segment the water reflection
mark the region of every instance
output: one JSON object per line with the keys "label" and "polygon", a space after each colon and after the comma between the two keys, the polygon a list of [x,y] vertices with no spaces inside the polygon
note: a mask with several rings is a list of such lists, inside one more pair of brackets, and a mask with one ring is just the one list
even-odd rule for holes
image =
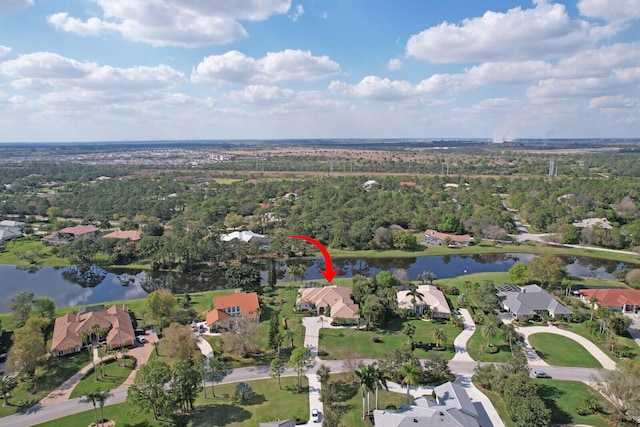
{"label": "water reflection", "polygon": [[[142,298],[152,291],[165,288],[175,293],[191,292],[225,288],[224,270],[208,269],[193,273],[164,272],[124,269],[103,269],[99,267],[56,267],[26,268],[0,264],[0,312],[10,312],[10,299],[21,291],[33,292],[36,296],[49,296],[60,306],[70,306],[126,299]],[[469,273],[506,271],[517,262],[528,263],[535,255],[529,254],[507,253],[503,254],[461,255],[401,258],[353,258],[333,259],[334,268],[340,269],[337,277],[351,277],[357,274],[372,276],[381,271],[388,271],[415,280],[422,271],[431,271],[439,278],[447,278]],[[573,276],[613,278],[612,273],[618,269],[624,268],[626,264],[613,261],[582,257],[561,257],[566,264],[566,270]],[[307,268],[306,280],[325,280],[319,271],[325,270],[324,259],[292,260],[292,264],[304,264]],[[289,281],[288,269],[290,264],[284,262],[275,262],[277,281]],[[261,271],[262,283],[267,284],[268,262],[255,265]]]}

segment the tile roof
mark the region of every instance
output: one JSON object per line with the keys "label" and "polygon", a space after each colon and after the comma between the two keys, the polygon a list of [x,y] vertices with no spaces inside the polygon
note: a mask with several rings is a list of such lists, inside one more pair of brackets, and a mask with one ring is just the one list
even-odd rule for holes
{"label": "tile roof", "polygon": [[[416,288],[423,296],[422,301],[418,299],[416,301],[416,305],[427,305],[435,313],[446,313],[450,315],[451,311],[445,296],[435,285],[421,285]],[[398,308],[413,309],[412,297],[409,294],[409,290],[397,291]]]}
{"label": "tile roof", "polygon": [[231,295],[215,297],[213,301],[215,310],[224,310],[233,307],[240,307],[241,315],[248,318],[256,318],[258,315],[259,303],[257,293],[251,293],[237,292]]}
{"label": "tile roof", "polygon": [[504,306],[516,316],[527,315],[532,315],[547,310],[551,316],[562,315],[569,315],[573,312],[561,304],[551,295],[536,285],[520,286],[520,292],[508,293],[501,299]]}
{"label": "tile roof", "polygon": [[330,311],[331,317],[350,318],[356,318],[360,317],[357,313],[359,306],[352,301],[350,288],[332,285],[331,286],[302,288],[299,292],[299,296],[295,305],[312,304],[318,308],[323,307],[325,308],[330,307]]}
{"label": "tile roof", "polygon": [[77,236],[88,234],[95,233],[99,231],[99,229],[93,225],[78,225],[70,227],[66,227],[58,231],[62,233],[74,234],[72,235]]}
{"label": "tile roof", "polygon": [[584,289],[577,291],[588,300],[592,297],[598,298],[597,304],[601,306],[612,307],[620,307],[623,305],[635,305],[640,306],[640,290],[634,289]]}

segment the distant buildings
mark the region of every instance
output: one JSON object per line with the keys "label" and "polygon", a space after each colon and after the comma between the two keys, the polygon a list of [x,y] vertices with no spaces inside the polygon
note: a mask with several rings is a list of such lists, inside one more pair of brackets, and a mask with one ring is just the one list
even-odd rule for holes
{"label": "distant buildings", "polygon": [[89,239],[93,240],[97,239],[100,229],[92,225],[78,225],[70,227],[66,227],[54,233],[52,233],[42,238],[43,243],[54,245],[66,243],[77,240]]}
{"label": "distant buildings", "polygon": [[581,221],[575,222],[574,221],[573,226],[580,228],[589,228],[598,227],[604,229],[610,230],[613,228],[608,219],[606,218],[588,218]]}
{"label": "distant buildings", "polygon": [[437,230],[427,229],[425,232],[423,242],[428,245],[444,245],[447,241],[449,246],[469,246],[472,237],[468,234],[462,235],[458,235],[438,232]]}
{"label": "distant buildings", "polygon": [[142,236],[142,232],[138,230],[122,230],[118,229],[102,236],[102,238],[113,238],[123,240],[139,241]]}
{"label": "distant buildings", "polygon": [[221,235],[221,239],[226,242],[236,239],[242,241],[246,243],[256,243],[259,245],[267,245],[271,244],[272,240],[268,238],[264,235],[255,233],[251,231],[235,231],[226,235]]}
{"label": "distant buildings", "polygon": [[22,237],[23,235],[22,228],[26,223],[10,220],[4,220],[0,222],[0,243],[8,241],[12,239]]}

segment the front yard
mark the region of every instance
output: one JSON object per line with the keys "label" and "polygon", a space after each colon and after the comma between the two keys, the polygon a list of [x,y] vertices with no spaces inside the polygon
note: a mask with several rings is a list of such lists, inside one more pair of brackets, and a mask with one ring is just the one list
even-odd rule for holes
{"label": "front yard", "polygon": [[577,342],[569,338],[560,335],[549,333],[537,333],[529,336],[529,342],[539,356],[546,362],[551,365],[581,367],[602,369],[601,363],[594,357],[581,345]]}

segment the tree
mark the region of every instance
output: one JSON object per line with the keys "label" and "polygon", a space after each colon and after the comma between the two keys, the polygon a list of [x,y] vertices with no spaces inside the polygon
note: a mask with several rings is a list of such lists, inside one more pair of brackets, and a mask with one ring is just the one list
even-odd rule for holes
{"label": "tree", "polygon": [[447,334],[444,328],[435,328],[432,333],[432,337],[436,342],[436,347],[441,347],[442,342],[446,341],[447,338]]}
{"label": "tree", "polygon": [[539,257],[535,257],[530,260],[528,264],[528,271],[530,279],[540,281],[540,283],[551,285],[558,285],[566,275],[561,261],[557,256],[546,254]]}
{"label": "tree", "polygon": [[199,352],[198,339],[195,334],[189,326],[173,322],[169,327],[164,329],[164,333],[162,341],[163,345],[164,353],[167,357],[174,359],[187,359],[192,358],[195,354]]}
{"label": "tree", "polygon": [[373,385],[373,379],[371,370],[369,365],[364,365],[366,366],[362,366],[360,370],[356,370],[355,374],[358,379],[359,380],[362,392],[362,418],[364,421],[366,414],[370,412],[370,406],[371,405],[367,404],[367,410],[365,414],[365,391],[367,396],[367,402],[369,402],[370,392]]}
{"label": "tree", "polygon": [[289,367],[295,370],[297,375],[297,387],[299,394],[302,390],[301,376],[308,370],[312,368],[315,364],[315,359],[312,357],[310,349],[305,347],[298,347],[291,352],[291,355],[288,363]]}
{"label": "tree", "polygon": [[590,320],[593,321],[594,314],[595,312],[595,308],[598,302],[599,302],[598,298],[594,295],[592,295],[589,299],[589,303],[591,310],[591,316]]}
{"label": "tree", "polygon": [[[148,310],[156,320],[162,320],[160,319],[171,317],[176,301],[174,297],[169,290],[163,289],[151,292],[147,297],[146,302]],[[162,330],[163,325],[159,326]]]}
{"label": "tree", "polygon": [[255,320],[244,318],[233,317],[221,322],[220,328],[228,331],[229,333],[225,335],[224,344],[225,350],[230,353],[236,354],[244,357],[252,353],[258,352],[261,348],[260,345],[262,337],[258,324]]}
{"label": "tree", "polygon": [[350,374],[352,384],[355,380],[355,371],[364,363],[359,353],[353,350],[348,352],[343,360],[342,367],[344,372]]}
{"label": "tree", "polygon": [[28,318],[24,326],[16,330],[13,337],[13,344],[9,351],[6,366],[6,371],[10,373],[29,375],[33,375],[36,369],[40,364],[41,360],[46,356],[45,340],[42,331],[44,327],[48,324],[48,320],[35,316]]}
{"label": "tree", "polygon": [[235,288],[239,288],[246,292],[257,291],[261,282],[260,272],[251,266],[244,264],[229,267],[225,274],[226,280],[229,287]]}
{"label": "tree", "polygon": [[410,323],[406,323],[403,327],[402,331],[408,338],[408,344],[412,342],[413,341],[413,337],[416,331],[416,326]]}
{"label": "tree", "polygon": [[528,275],[528,268],[526,264],[522,263],[515,263],[508,271],[510,281],[517,284],[522,284],[526,282]]}
{"label": "tree", "polygon": [[94,398],[97,403],[98,403],[100,410],[101,421],[101,425],[104,425],[104,420],[103,409],[107,400],[111,397],[113,397],[113,395],[110,391],[106,390],[96,390],[94,393]]}
{"label": "tree", "polygon": [[418,291],[418,289],[414,286],[412,286],[407,292],[407,296],[409,296],[411,301],[413,309],[415,313],[416,303],[419,299],[419,301],[424,301],[424,294]]}
{"label": "tree", "polygon": [[508,343],[511,351],[513,352],[513,345],[518,344],[524,339],[517,331],[513,324],[506,324],[503,329],[503,336],[504,340]]}
{"label": "tree", "polygon": [[193,405],[195,401],[201,379],[201,370],[191,362],[186,360],[177,360],[174,364],[172,372],[171,385],[171,391],[174,395],[178,404],[183,411],[193,410]]}
{"label": "tree", "polygon": [[433,281],[437,279],[437,277],[434,272],[428,271],[422,271],[422,272],[418,274],[417,278],[424,284],[428,283],[433,285]]}
{"label": "tree", "polygon": [[327,366],[323,364],[321,364],[317,370],[316,373],[318,380],[321,384],[322,387],[326,387],[329,381],[330,377],[331,369]]}
{"label": "tree", "polygon": [[272,289],[276,286],[277,282],[276,265],[275,261],[272,259],[269,260],[268,279],[268,284]]}
{"label": "tree", "polygon": [[279,389],[282,389],[281,384],[281,376],[285,371],[286,366],[285,365],[280,357],[275,357],[272,361],[270,365],[270,374],[269,372],[270,377],[278,379]]}
{"label": "tree", "polygon": [[374,326],[383,322],[385,317],[385,307],[382,300],[379,296],[375,295],[368,295],[365,299],[363,303],[360,307],[360,315],[366,318],[367,324],[367,329],[372,326]]}
{"label": "tree", "polygon": [[374,383],[376,393],[375,400],[375,409],[378,410],[378,390],[381,386],[388,390],[387,379],[386,373],[378,367],[376,362],[373,362],[370,366],[371,373],[372,379]]}
{"label": "tree", "polygon": [[215,398],[214,384],[220,382],[227,376],[228,372],[225,363],[221,360],[214,357],[214,358],[209,359],[209,377],[211,381],[211,388],[213,397]]}
{"label": "tree", "polygon": [[448,360],[443,358],[440,353],[435,353],[434,355],[424,360],[424,368],[422,374],[422,381],[427,384],[432,385],[439,385],[449,381],[455,381],[455,376],[451,371]]}
{"label": "tree", "polygon": [[33,300],[32,314],[47,319],[51,322],[55,319],[55,309],[56,308],[54,300],[48,297],[38,297]]}
{"label": "tree", "polygon": [[483,325],[481,332],[483,337],[487,339],[487,347],[491,347],[491,339],[495,338],[497,336],[498,332],[498,327],[492,322],[488,322],[487,324]]}
{"label": "tree", "polygon": [[249,400],[253,397],[253,391],[251,387],[245,382],[241,382],[236,386],[235,395],[235,399],[238,403],[242,403]]}
{"label": "tree", "polygon": [[500,306],[499,298],[498,298],[495,287],[493,282],[489,281],[484,281],[477,287],[476,294],[480,308],[486,313],[499,308]]}
{"label": "tree", "polygon": [[126,401],[130,405],[146,410],[151,410],[156,420],[163,414],[171,410],[176,405],[172,395],[165,386],[171,380],[171,371],[169,366],[161,360],[155,359],[151,359],[148,363],[140,367],[134,380],[134,384],[128,388]]}
{"label": "tree", "polygon": [[280,330],[280,326],[279,311],[274,311],[270,319],[269,334],[268,339],[270,348],[275,351],[279,354],[283,339]]}
{"label": "tree", "polygon": [[13,376],[3,375],[0,379],[0,394],[1,392],[4,400],[3,406],[9,406],[8,398],[8,394],[17,386],[17,382]]}
{"label": "tree", "polygon": [[92,403],[94,409],[95,421],[95,426],[99,425],[98,417],[97,404],[97,395],[100,391],[90,391],[86,393],[85,393],[79,401],[79,403]]}
{"label": "tree", "polygon": [[615,370],[604,371],[599,378],[594,379],[600,392],[607,397],[609,401],[613,404],[617,412],[617,419],[620,421],[629,416],[635,416],[640,413],[640,395],[638,392],[638,384],[640,384],[640,361],[636,360],[622,360],[617,365]]}
{"label": "tree", "polygon": [[302,282],[304,279],[306,275],[307,267],[305,264],[291,264],[288,269],[288,273],[291,279],[295,282],[297,281]]}
{"label": "tree", "polygon": [[627,273],[625,277],[625,281],[631,286],[637,289],[640,288],[640,269],[633,269]]}
{"label": "tree", "polygon": [[393,245],[395,248],[408,251],[413,250],[418,246],[417,238],[412,234],[406,231],[397,230],[392,233]]}
{"label": "tree", "polygon": [[407,385],[407,404],[411,403],[410,402],[410,387],[418,384],[419,379],[422,374],[422,368],[412,360],[405,364],[400,367],[400,373],[402,377],[402,384]]}
{"label": "tree", "polygon": [[19,328],[23,326],[27,320],[31,311],[34,298],[34,294],[29,292],[19,292],[15,297],[11,299],[12,321],[15,328]]}

